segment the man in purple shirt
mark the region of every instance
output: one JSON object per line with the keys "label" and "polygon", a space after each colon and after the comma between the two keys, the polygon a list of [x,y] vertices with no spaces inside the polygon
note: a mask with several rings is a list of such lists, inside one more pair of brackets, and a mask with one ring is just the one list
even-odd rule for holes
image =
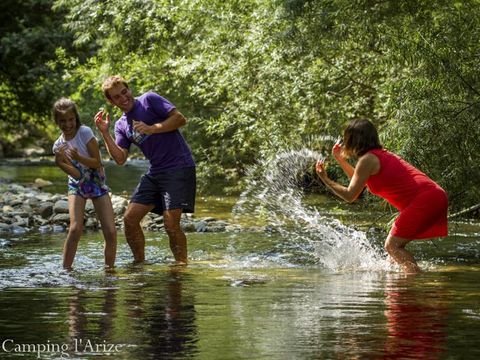
{"label": "man in purple shirt", "polygon": [[122,115],[115,123],[115,141],[109,133],[110,116],[101,111],[95,115],[95,122],[104,140],[109,153],[116,163],[121,165],[126,162],[131,144],[138,146],[150,163],[150,169],[142,177],[132,196],[130,203],[124,215],[125,235],[128,243],[133,253],[135,262],[144,262],[145,237],[140,222],[149,211],[163,215],[165,229],[169,238],[171,249],[177,264],[187,264],[187,242],[186,237],[180,226],[181,212],[194,212],[196,184],[195,164],[190,150],[178,128],[186,124],[186,119],[168,100],[153,92],[148,92],[136,98],[133,97],[126,81],[119,76],[113,76],[106,79],[102,85],[102,90],[109,103],[123,111]]}

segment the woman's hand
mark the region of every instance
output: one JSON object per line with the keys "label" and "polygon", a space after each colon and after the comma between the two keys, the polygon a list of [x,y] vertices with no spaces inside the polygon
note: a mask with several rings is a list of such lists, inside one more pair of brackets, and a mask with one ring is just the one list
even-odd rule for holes
{"label": "woman's hand", "polygon": [[343,159],[342,152],[342,145],[341,140],[338,140],[334,145],[332,148],[332,154],[336,160],[338,160]]}
{"label": "woman's hand", "polygon": [[328,175],[324,166],[324,160],[318,160],[316,164],[316,172],[322,181],[328,179]]}

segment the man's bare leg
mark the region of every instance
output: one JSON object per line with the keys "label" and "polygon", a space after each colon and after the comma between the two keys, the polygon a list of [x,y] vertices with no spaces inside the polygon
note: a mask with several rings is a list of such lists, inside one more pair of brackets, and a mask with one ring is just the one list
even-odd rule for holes
{"label": "man's bare leg", "polygon": [[134,262],[138,263],[145,261],[145,239],[143,231],[140,225],[140,223],[144,216],[154,208],[154,205],[147,205],[136,203],[130,203],[124,215],[124,223],[125,229],[124,229],[127,242],[130,247],[134,257]]}
{"label": "man's bare leg", "polygon": [[186,265],[188,261],[187,256],[187,240],[185,234],[181,228],[180,223],[182,213],[182,209],[171,209],[163,212],[164,221],[165,229],[169,238],[170,247],[175,259],[177,264],[182,265]]}

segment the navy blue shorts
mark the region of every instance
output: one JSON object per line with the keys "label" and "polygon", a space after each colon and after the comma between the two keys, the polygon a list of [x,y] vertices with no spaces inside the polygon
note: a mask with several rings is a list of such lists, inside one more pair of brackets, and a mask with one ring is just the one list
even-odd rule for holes
{"label": "navy blue shorts", "polygon": [[131,198],[131,203],[139,203],[145,205],[154,205],[152,212],[162,215],[164,210],[182,209],[186,213],[194,213],[196,186],[196,172],[195,167],[189,167],[180,169],[167,170],[153,174],[144,174],[142,177]]}

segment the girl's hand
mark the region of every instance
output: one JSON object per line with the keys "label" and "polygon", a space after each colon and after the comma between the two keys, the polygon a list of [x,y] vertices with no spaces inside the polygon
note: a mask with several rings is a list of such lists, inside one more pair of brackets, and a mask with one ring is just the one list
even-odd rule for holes
{"label": "girl's hand", "polygon": [[341,140],[338,140],[334,145],[332,148],[332,155],[333,155],[335,159],[343,159],[342,152],[342,144]]}
{"label": "girl's hand", "polygon": [[74,147],[72,147],[68,149],[67,152],[70,159],[77,160],[77,161],[79,160],[79,156],[78,149]]}
{"label": "girl's hand", "polygon": [[66,157],[63,152],[58,151],[56,152],[55,153],[55,159],[56,163],[63,162],[63,163],[67,162],[68,159]]}
{"label": "girl's hand", "polygon": [[66,142],[58,147],[55,153],[56,160],[64,163],[71,164],[71,159],[69,150],[69,146]]}
{"label": "girl's hand", "polygon": [[57,147],[55,154],[58,158],[64,160],[62,159],[68,158],[68,151],[67,151],[69,147],[68,143],[64,143]]}
{"label": "girl's hand", "polygon": [[101,109],[100,111],[95,114],[94,119],[95,124],[98,130],[102,133],[104,133],[108,132],[109,127],[110,123],[110,119],[109,115],[105,110]]}
{"label": "girl's hand", "polygon": [[324,164],[324,160],[318,160],[316,164],[316,172],[322,181],[323,180],[328,179],[328,175],[325,169]]}

